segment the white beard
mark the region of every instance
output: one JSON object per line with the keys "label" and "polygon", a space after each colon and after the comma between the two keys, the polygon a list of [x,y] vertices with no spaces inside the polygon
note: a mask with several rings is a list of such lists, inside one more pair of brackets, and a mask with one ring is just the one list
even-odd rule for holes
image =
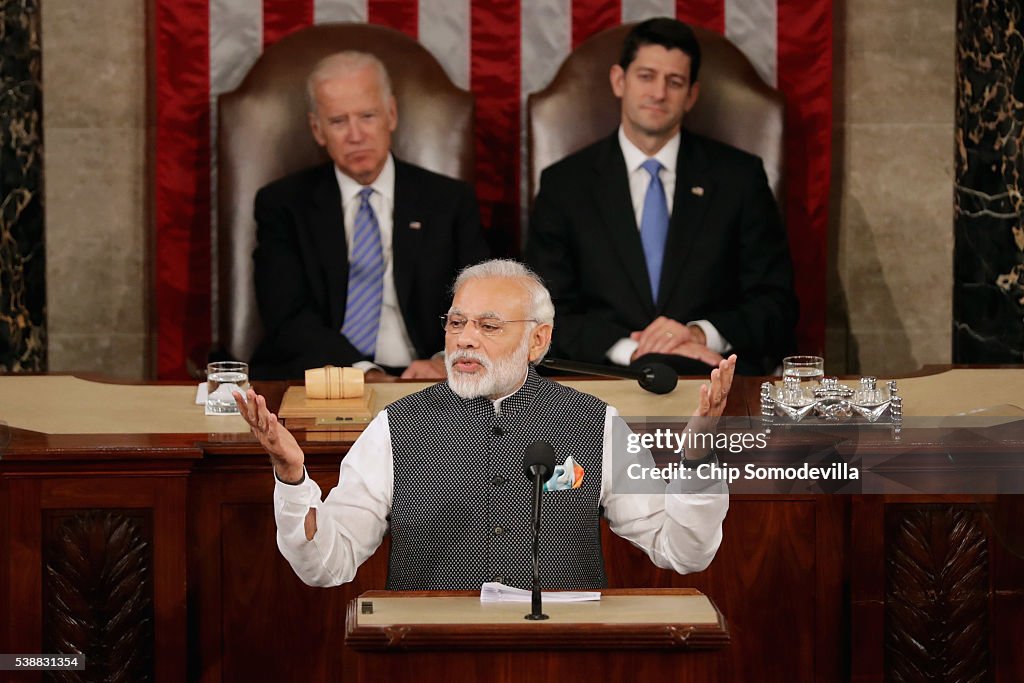
{"label": "white beard", "polygon": [[[504,358],[494,361],[479,351],[469,350],[457,350],[445,358],[449,385],[454,393],[464,399],[472,399],[484,397],[495,399],[511,394],[522,383],[529,360],[529,334],[524,334],[522,341],[515,351]],[[462,360],[471,360],[479,363],[482,369],[474,373],[463,373],[454,368],[454,364]]]}

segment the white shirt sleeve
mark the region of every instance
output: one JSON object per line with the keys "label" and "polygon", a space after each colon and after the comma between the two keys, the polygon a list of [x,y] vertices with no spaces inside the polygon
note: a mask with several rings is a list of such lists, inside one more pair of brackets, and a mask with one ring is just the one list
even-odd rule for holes
{"label": "white shirt sleeve", "polygon": [[606,413],[601,498],[605,516],[612,531],[645,551],[655,565],[683,574],[705,570],[713,559],[722,539],[722,524],[729,507],[728,487],[723,481],[702,482],[674,480],[663,493],[614,493],[615,481],[625,481],[628,462],[641,458],[650,459],[649,451],[627,458],[621,453],[615,456],[614,424],[622,419],[615,408],[609,406]]}
{"label": "white shirt sleeve", "polygon": [[613,363],[617,365],[624,366],[630,365],[633,354],[639,346],[639,342],[629,338],[621,338],[606,352],[606,357]]}
{"label": "white shirt sleeve", "polygon": [[720,333],[717,329],[710,321],[704,319],[688,322],[687,325],[696,325],[704,332],[705,338],[705,344],[710,350],[723,355],[732,350],[732,346]]}
{"label": "white shirt sleeve", "polygon": [[[322,502],[320,487],[306,474],[304,481],[297,485],[286,484],[275,478],[274,506],[278,547],[300,579],[308,585],[333,586],[349,582],[355,577],[358,567],[377,550],[386,532],[393,495],[393,456],[387,413],[384,409],[366,428],[341,461],[339,483]],[[316,508],[317,530],[312,540],[305,539],[304,520],[310,508]]]}

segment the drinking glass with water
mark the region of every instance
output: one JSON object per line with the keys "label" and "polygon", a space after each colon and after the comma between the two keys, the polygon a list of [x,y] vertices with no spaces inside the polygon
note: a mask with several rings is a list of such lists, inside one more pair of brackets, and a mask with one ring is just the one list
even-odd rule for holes
{"label": "drinking glass with water", "polygon": [[236,391],[244,395],[249,388],[249,368],[247,363],[232,361],[220,361],[207,364],[207,392],[206,413],[211,414],[236,414],[240,411],[231,392]]}
{"label": "drinking glass with water", "polygon": [[800,356],[790,356],[783,359],[783,379],[785,384],[787,378],[792,378],[789,382],[798,384],[798,390],[805,401],[814,402],[814,389],[818,387],[824,375],[824,362],[822,357],[816,356],[798,355]]}

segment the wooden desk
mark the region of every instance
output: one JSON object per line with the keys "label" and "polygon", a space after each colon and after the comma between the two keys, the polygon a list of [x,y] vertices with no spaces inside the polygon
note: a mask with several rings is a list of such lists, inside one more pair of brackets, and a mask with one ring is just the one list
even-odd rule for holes
{"label": "wooden desk", "polygon": [[[569,603],[545,603],[544,611],[551,619],[542,623],[526,621],[523,616],[530,611],[529,603],[481,603],[478,592],[404,592],[372,591],[349,603],[345,644],[352,650],[358,682],[415,680],[425,683],[469,679],[466,672],[486,672],[483,678],[493,683],[541,683],[570,680],[606,680],[616,672],[628,671],[635,680],[658,680],[666,678],[683,683],[702,683],[719,678],[717,666],[722,659],[707,651],[727,647],[729,638],[722,615],[705,595],[685,589],[605,589],[600,601]],[[360,608],[370,604],[369,614]]]}
{"label": "wooden desk", "polygon": [[[61,641],[88,643],[94,628],[113,623],[120,629],[122,650],[103,650],[98,641],[85,646],[91,674],[123,668],[128,679],[225,681],[282,680],[351,680],[352,671],[342,643],[346,606],[358,594],[385,586],[388,541],[345,587],[324,590],[303,586],[277,552],[271,503],[273,480],[265,457],[248,434],[203,433],[47,434],[13,428],[0,464],[0,652],[39,653],[59,650]],[[849,496],[764,494],[733,496],[720,551],[709,571],[685,577],[655,568],[639,550],[604,530],[609,586],[625,588],[697,588],[713,598],[728,620],[732,644],[714,667],[722,681],[874,681],[919,666],[961,667],[994,681],[1010,680],[1024,669],[1024,655],[1004,635],[1024,628],[1024,561],[997,538],[1021,510],[1020,496]],[[351,440],[320,441],[314,434],[298,434],[308,453],[309,471],[325,492],[337,482],[338,462]],[[758,415],[759,381],[740,380],[729,406],[733,415]],[[106,612],[89,614],[67,584],[94,587]],[[276,403],[285,385],[259,386]],[[920,662],[941,649],[945,661]],[[917,656],[913,641],[932,648]],[[1007,390],[1020,392],[1014,376]]]}

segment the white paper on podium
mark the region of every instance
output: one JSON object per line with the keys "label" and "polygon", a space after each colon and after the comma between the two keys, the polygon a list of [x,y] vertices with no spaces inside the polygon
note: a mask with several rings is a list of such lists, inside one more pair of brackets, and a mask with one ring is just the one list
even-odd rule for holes
{"label": "white paper on podium", "polygon": [[[531,601],[532,595],[531,591],[508,586],[497,582],[489,582],[482,585],[480,599],[481,603],[496,602],[510,602],[527,603]],[[565,603],[572,602],[601,601],[601,592],[579,592],[565,591],[551,592],[543,591],[542,596],[543,601]]]}

